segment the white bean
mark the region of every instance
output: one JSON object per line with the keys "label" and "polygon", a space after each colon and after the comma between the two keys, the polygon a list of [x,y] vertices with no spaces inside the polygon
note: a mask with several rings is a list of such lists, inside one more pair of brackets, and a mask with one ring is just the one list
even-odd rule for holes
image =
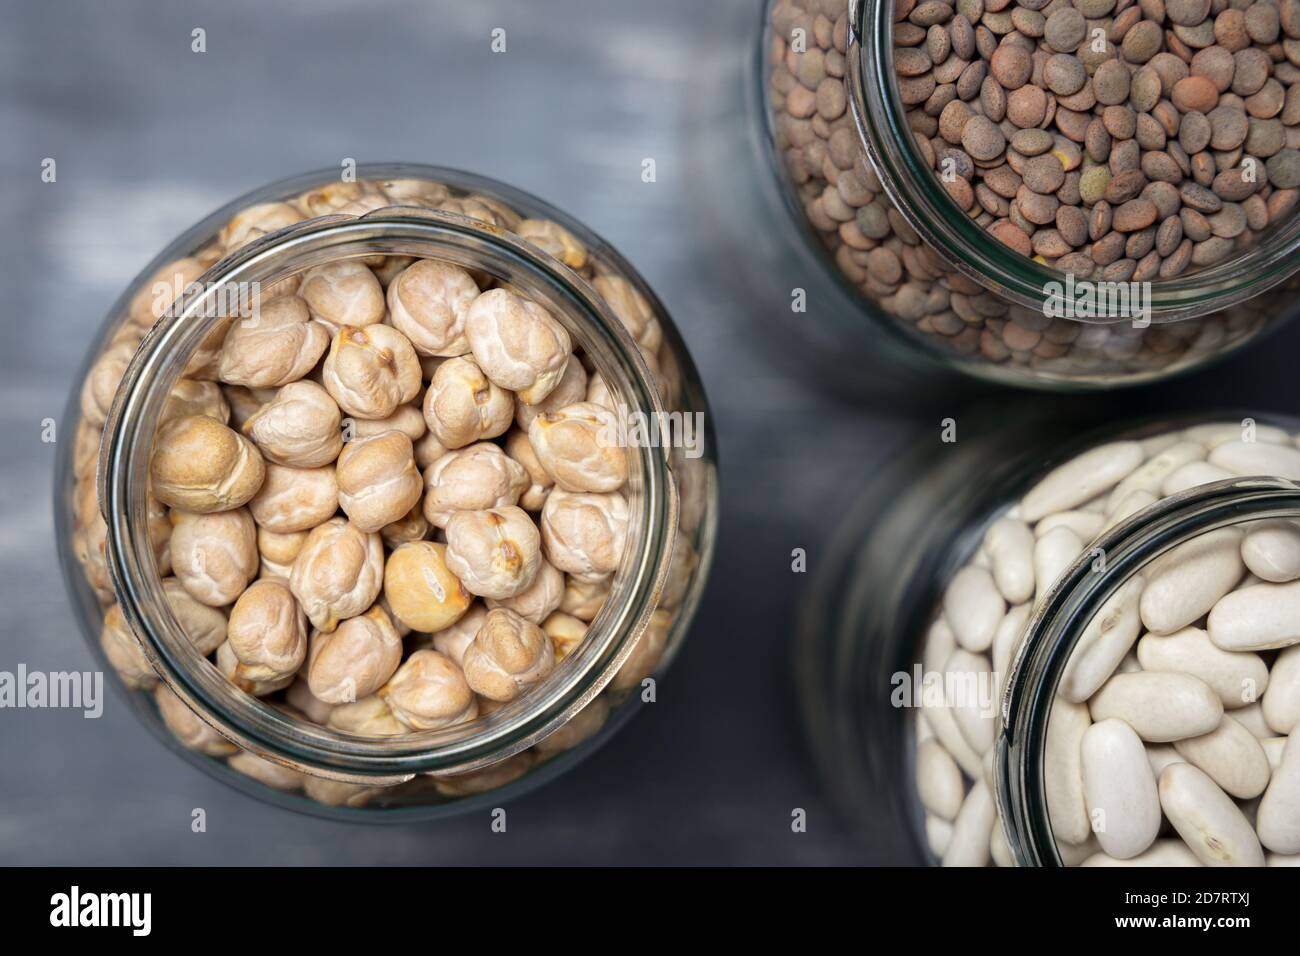
{"label": "white bean", "polygon": [[1272,771],[1276,771],[1281,765],[1282,755],[1289,738],[1284,736],[1260,739],[1260,744],[1268,760]]}
{"label": "white bean", "polygon": [[951,842],[953,827],[952,823],[931,814],[926,817],[925,826],[927,841],[932,853],[941,860]]}
{"label": "white bean", "polygon": [[1192,462],[1177,469],[1166,477],[1160,489],[1162,496],[1171,496],[1205,484],[1234,477],[1232,473],[1206,462]]}
{"label": "white bean", "polygon": [[1260,584],[1244,587],[1222,597],[1209,613],[1207,629],[1211,640],[1225,650],[1252,651],[1287,647],[1300,642],[1300,581],[1284,584]]}
{"label": "white bean", "polygon": [[1268,784],[1271,774],[1271,767],[1259,742],[1246,728],[1226,714],[1217,728],[1208,734],[1175,742],[1174,747],[1188,762],[1204,771],[1227,793],[1238,799],[1249,800],[1261,795]]}
{"label": "white bean", "polygon": [[1134,441],[1122,441],[1096,447],[1057,467],[1038,483],[1022,500],[1022,518],[1032,523],[1054,512],[1067,510],[1082,504],[1111,489],[1141,465],[1144,457],[1141,445]]}
{"label": "white bean", "polygon": [[1202,681],[1188,674],[1157,672],[1115,674],[1088,702],[1094,722],[1116,717],[1129,724],[1143,740],[1154,742],[1169,742],[1210,732],[1217,727],[1223,715],[1223,706],[1217,695]]}
{"label": "white bean", "polygon": [[1061,695],[1073,702],[1084,702],[1109,679],[1129,651],[1140,632],[1139,601],[1145,582],[1137,575],[1120,586],[1088,624],[1075,647],[1067,664],[1059,689]]}
{"label": "white bean", "polygon": [[1242,557],[1246,567],[1264,582],[1283,583],[1300,578],[1300,527],[1289,521],[1275,521],[1254,525],[1248,530],[1242,543]]}
{"label": "white bean", "polygon": [[997,627],[1006,611],[1006,604],[989,571],[969,564],[955,575],[945,593],[943,603],[945,617],[961,646],[969,651],[982,652],[991,646]]}
{"label": "white bean", "polygon": [[1073,531],[1085,542],[1091,542],[1102,530],[1105,523],[1104,514],[1079,510],[1072,510],[1053,514],[1037,523],[1034,527],[1035,536],[1040,538],[1057,527],[1066,527]]}
{"label": "white bean", "polygon": [[1176,763],[1186,762],[1172,744],[1147,744],[1146,747],[1148,760],[1154,775],[1157,779],[1167,766]]}
{"label": "white bean", "polygon": [[995,821],[995,804],[991,791],[983,781],[978,778],[964,800],[953,826],[950,842],[941,860],[944,867],[986,866],[990,858],[990,834]]}
{"label": "white bean", "polygon": [[1085,543],[1075,532],[1063,526],[1050,532],[1037,540],[1033,558],[1036,587],[1035,603],[1040,602],[1049,593],[1059,577],[1071,566],[1085,548]]}
{"label": "white bean", "polygon": [[1146,850],[1158,835],[1161,819],[1157,790],[1142,741],[1127,724],[1120,720],[1109,719],[1089,727],[1081,739],[1081,762],[1084,793],[1094,832],[1105,853],[1119,859],[1128,859]]}
{"label": "white bean", "polygon": [[1261,704],[1262,716],[1268,728],[1278,734],[1292,734],[1300,723],[1300,644],[1281,652],[1275,659],[1271,668],[1269,689],[1265,691]]}
{"label": "white bean", "polygon": [[1239,440],[1220,445],[1211,452],[1208,459],[1209,463],[1238,476],[1273,476],[1291,479],[1300,479],[1300,449],[1284,445],[1256,441],[1248,442]]}
{"label": "white bean", "polygon": [[1108,500],[1107,512],[1114,512],[1122,501],[1137,491],[1144,491],[1154,496],[1160,493],[1165,478],[1178,469],[1193,462],[1204,460],[1206,451],[1203,445],[1194,441],[1179,441],[1148,460],[1115,487]]}
{"label": "white bean", "polygon": [[1174,548],[1154,562],[1148,572],[1148,583],[1141,600],[1140,609],[1143,621],[1149,630],[1159,633],[1170,633],[1191,624],[1203,616],[1240,581],[1245,572],[1240,552],[1242,533],[1240,529],[1229,527],[1203,534]]}
{"label": "white bean", "polygon": [[1027,602],[1034,594],[1035,579],[1033,558],[1035,542],[1034,534],[1025,522],[1015,519],[1004,517],[994,523],[985,535],[984,546],[991,560],[993,577],[1002,596],[1012,605]]}
{"label": "white bean", "polygon": [[984,755],[993,745],[996,727],[996,699],[988,659],[958,647],[949,658],[944,669],[952,684],[953,700],[949,701],[949,706],[962,736],[976,754]]}
{"label": "white bean", "polygon": [[1284,748],[1280,763],[1259,805],[1257,821],[1259,840],[1272,852],[1284,854],[1300,854],[1300,736],[1292,734]]}
{"label": "white bean", "polygon": [[1208,684],[1219,697],[1226,709],[1239,708],[1258,700],[1269,683],[1269,670],[1261,657],[1254,653],[1225,651],[1213,644],[1204,630],[1190,627],[1165,636],[1148,634],[1137,643],[1137,658],[1145,671],[1176,672],[1191,674]]}
{"label": "white bean", "polygon": [[1162,839],[1156,841],[1149,849],[1127,860],[1118,859],[1103,853],[1094,854],[1080,865],[1087,867],[1199,867],[1203,865],[1193,852],[1180,839]]}
{"label": "white bean", "polygon": [[1091,829],[1084,792],[1081,759],[1081,742],[1091,723],[1087,706],[1059,698],[1054,702],[1046,733],[1044,760],[1044,777],[1049,815],[1054,835],[1060,841],[1079,845],[1088,839]]}
{"label": "white bean", "polygon": [[1203,771],[1187,763],[1170,765],[1161,774],[1158,787],[1161,807],[1175,829],[1196,856],[1208,866],[1263,866],[1264,859],[1260,842],[1246,817],[1228,795]]}
{"label": "white bean", "polygon": [[960,769],[949,753],[934,739],[922,743],[917,754],[917,778],[919,795],[923,806],[932,814],[946,821],[955,819],[964,797],[964,785]]}

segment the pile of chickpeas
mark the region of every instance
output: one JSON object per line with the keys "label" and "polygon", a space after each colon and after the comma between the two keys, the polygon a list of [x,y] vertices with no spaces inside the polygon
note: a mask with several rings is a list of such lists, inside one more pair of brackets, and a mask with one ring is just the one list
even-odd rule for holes
{"label": "pile of chickpeas", "polygon": [[[149,527],[166,600],[195,647],[235,685],[298,719],[359,735],[392,736],[469,724],[538,687],[580,643],[608,596],[629,536],[629,450],[616,443],[618,405],[599,372],[549,310],[490,277],[437,259],[380,255],[327,262],[261,290],[251,317],[224,319],[196,350],[159,419],[150,466]],[[677,391],[653,308],[630,282],[605,268],[559,223],[522,218],[490,196],[454,196],[445,186],[421,180],[327,184],[289,201],[260,204],[236,214],[203,253],[167,266],[155,277],[175,292],[159,298],[149,282],[85,381],[78,435],[75,550],[106,610],[102,648],[127,685],[153,691],[161,716],[181,741],[269,785],[333,804],[364,804],[376,789],[306,775],[237,748],[192,712],[156,676],[114,600],[105,562],[106,527],[95,497],[95,457],[109,406],[141,336],[176,295],[219,258],[268,233],[324,213],[360,214],[391,205],[415,205],[483,219],[535,244],[589,280],[632,334],[670,401]],[[482,771],[433,781],[447,798],[488,789],[524,775],[537,761],[581,743],[603,726],[612,702],[655,670],[697,559],[686,535],[679,535],[672,573],[647,631],[607,688],[576,717],[532,749]]]}

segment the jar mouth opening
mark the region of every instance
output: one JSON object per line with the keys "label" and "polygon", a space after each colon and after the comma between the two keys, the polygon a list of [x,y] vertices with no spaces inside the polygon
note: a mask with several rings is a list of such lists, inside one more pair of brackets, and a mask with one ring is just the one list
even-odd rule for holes
{"label": "jar mouth opening", "polygon": [[[491,714],[466,724],[392,737],[358,736],[297,720],[235,687],[192,646],[165,600],[146,525],[148,473],[154,434],[165,400],[187,359],[223,317],[221,304],[240,300],[239,290],[275,282],[325,262],[382,254],[437,258],[493,275],[548,308],[597,366],[615,397],[631,412],[659,422],[665,410],[654,377],[632,336],[585,280],[536,247],[489,223],[442,211],[392,205],[358,217],[324,216],[262,237],[214,264],[145,336],[121,383],[108,418],[99,466],[99,497],[108,527],[106,555],[119,605],[165,683],[193,709],[221,723],[219,729],[246,749],[305,769],[359,782],[479,769],[526,749],[571,718],[606,687],[645,630],[667,576],[677,528],[678,498],[666,446],[642,441],[629,448],[629,535],[609,596],[581,643],[542,684]],[[427,167],[400,167],[404,173],[437,179],[440,171]],[[550,209],[529,196],[530,208]]]}
{"label": "jar mouth opening", "polygon": [[[898,90],[893,68],[893,0],[849,0],[846,78],[848,101],[860,141],[884,190],[908,224],[958,270],[978,284],[1027,308],[1042,312],[1052,302],[1069,301],[1067,274],[1015,252],[987,233],[946,194],[916,145]],[[1226,261],[1180,276],[1143,283],[1150,295],[1150,323],[1165,323],[1201,317],[1252,298],[1294,275],[1300,267],[1300,214],[1294,214],[1285,222],[1269,229],[1258,243],[1242,250]],[[1132,321],[1127,318],[1072,316],[1071,320],[1093,325]]]}
{"label": "jar mouth opening", "polygon": [[1054,703],[1072,653],[1089,625],[1114,595],[1151,562],[1182,544],[1222,528],[1270,519],[1300,518],[1300,483],[1288,479],[1260,476],[1227,479],[1199,486],[1156,502],[1103,534],[1059,577],[1046,598],[1038,603],[1028,621],[1019,649],[1013,657],[1000,707],[994,764],[995,790],[999,816],[1008,830],[1009,842],[1018,865],[1059,866],[1063,864],[1049,818],[1045,776],[1046,737]]}

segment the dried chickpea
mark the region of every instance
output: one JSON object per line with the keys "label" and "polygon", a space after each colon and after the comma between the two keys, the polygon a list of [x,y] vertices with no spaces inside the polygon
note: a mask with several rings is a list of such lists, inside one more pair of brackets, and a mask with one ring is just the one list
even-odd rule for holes
{"label": "dried chickpea", "polygon": [[582,579],[571,576],[567,577],[565,591],[559,608],[566,613],[589,623],[598,615],[609,595],[612,582],[612,575]]}
{"label": "dried chickpea", "polygon": [[357,528],[367,532],[378,531],[385,526],[400,519],[419,502],[423,491],[423,482],[415,463],[411,440],[401,432],[389,431],[371,437],[355,439],[346,443],[337,461],[338,504]]}
{"label": "dried chickpea", "polygon": [[334,338],[322,370],[323,384],[342,410],[349,415],[361,418],[381,419],[393,414],[399,405],[410,401],[418,395],[422,386],[421,369],[412,345],[401,333],[386,325],[376,324],[361,328],[348,326],[340,329]]}
{"label": "dried chickpea", "polygon": [[478,596],[502,599],[515,596],[531,585],[540,564],[540,538],[537,527],[524,511],[516,507],[506,507],[491,510],[454,513],[446,527],[447,547],[446,558],[448,566],[467,589]]}
{"label": "dried chickpea", "polygon": [[330,333],[326,326],[311,319],[307,306],[300,297],[285,294],[261,304],[254,318],[232,322],[225,337],[218,362],[218,376],[223,383],[254,388],[278,387],[303,378],[315,366],[330,344]]}
{"label": "dried chickpea", "polygon": [[539,461],[560,489],[572,492],[612,492],[621,487],[628,478],[627,451],[617,444],[617,420],[613,412],[599,405],[583,402],[537,416],[529,428],[529,441]]}
{"label": "dried chickpea", "polygon": [[464,269],[449,263],[432,260],[418,260],[398,275],[388,287],[387,296],[390,324],[409,338],[417,353],[426,356],[456,356],[468,353],[470,349],[464,330],[469,307],[479,294],[479,289],[472,276]]}
{"label": "dried chickpea", "polygon": [[259,565],[255,523],[246,508],[206,514],[172,511],[173,530],[170,545],[174,573],[189,594],[203,604],[217,608],[232,603],[256,575]]}
{"label": "dried chickpea", "polygon": [[429,633],[440,631],[455,624],[468,610],[474,598],[448,568],[446,561],[447,545],[428,541],[418,541],[401,545],[389,556],[385,567],[384,594],[395,616],[413,630]]}
{"label": "dried chickpea", "polygon": [[259,526],[257,530],[257,542],[263,570],[271,570],[275,573],[287,578],[293,563],[308,538],[308,530],[281,533]]}
{"label": "dried chickpea", "polygon": [[81,400],[82,418],[99,429],[108,417],[108,410],[113,407],[113,398],[117,393],[117,386],[122,384],[122,378],[135,353],[135,346],[127,341],[106,348],[95,362],[82,385]]}
{"label": "dried chickpea", "polygon": [[662,329],[649,303],[639,291],[624,277],[613,275],[597,276],[592,282],[593,287],[632,335],[644,353],[653,356],[662,344]]}
{"label": "dried chickpea", "polygon": [[585,398],[586,402],[598,405],[614,411],[618,410],[619,404],[614,397],[602,375],[594,372],[589,379]]}
{"label": "dried chickpea", "polygon": [[450,190],[446,185],[423,179],[394,179],[382,181],[379,185],[388,199],[395,204],[401,204],[432,208],[450,198]]}
{"label": "dried chickpea", "polygon": [[309,218],[326,215],[340,211],[351,203],[373,196],[382,196],[382,190],[376,185],[368,181],[351,181],[335,180],[323,184],[305,192],[292,201]]}
{"label": "dried chickpea", "polygon": [[678,535],[667,575],[658,606],[667,609],[675,608],[680,604],[692,580],[699,558],[698,553],[686,535]]}
{"label": "dried chickpea", "polygon": [[113,604],[104,615],[101,632],[101,646],[110,664],[125,684],[132,689],[145,689],[157,684],[158,678],[142,648],[117,604]]}
{"label": "dried chickpea", "polygon": [[418,650],[410,655],[384,687],[378,693],[399,721],[412,730],[437,729],[473,719],[477,716],[477,701],[460,667],[447,656],[432,650]]}
{"label": "dried chickpea", "polygon": [[199,654],[206,657],[212,653],[226,640],[227,620],[223,612],[196,600],[176,577],[166,577],[161,582],[165,598],[177,621]]}
{"label": "dried chickpea", "polygon": [[362,613],[374,603],[380,592],[383,573],[383,545],[379,534],[363,532],[344,518],[333,518],[312,530],[290,571],[289,586],[315,628],[331,632],[341,621]]}
{"label": "dried chickpea", "polygon": [[359,328],[381,322],[385,313],[384,293],[377,276],[363,263],[355,258],[330,262],[307,270],[303,275],[299,293],[313,319],[325,324],[331,332],[336,332],[343,327],[350,326]]}
{"label": "dried chickpea", "polygon": [[404,433],[414,444],[428,432],[421,408],[413,404],[402,404],[390,415],[381,419],[348,418],[344,423],[344,433],[345,441],[352,441],[361,438],[372,437],[387,431],[396,431]]}
{"label": "dried chickpea", "polygon": [[465,652],[463,666],[465,677],[470,687],[481,696],[498,701],[510,701],[551,672],[555,663],[554,650],[550,640],[541,628],[506,608],[497,608],[489,611],[480,630]]}
{"label": "dried chickpea", "polygon": [[272,682],[295,674],[305,659],[307,648],[306,617],[283,579],[264,579],[251,584],[236,601],[231,611],[227,632],[228,644],[240,661],[235,674],[241,681]]}
{"label": "dried chickpea", "polygon": [[189,379],[219,381],[219,364],[224,340],[235,319],[227,318],[216,322],[203,338],[188,359],[182,374]]}
{"label": "dried chickpea", "polygon": [[215,382],[182,378],[175,383],[159,416],[159,423],[189,416],[205,416],[226,424],[230,421],[231,409],[220,385]]}
{"label": "dried chickpea", "polygon": [[627,690],[635,687],[654,672],[667,647],[667,641],[673,618],[667,611],[657,610],[652,615],[647,628],[638,639],[631,653],[608,685],[611,690]]}
{"label": "dried chickpea", "polygon": [[514,400],[510,392],[492,382],[471,358],[453,358],[439,365],[434,373],[423,403],[423,413],[430,432],[446,449],[457,449],[474,442],[504,434],[510,426],[514,410]]}
{"label": "dried chickpea", "polygon": [[380,531],[385,545],[394,550],[403,544],[427,539],[431,527],[423,515],[421,506],[418,502],[404,516],[384,526]]}
{"label": "dried chickpea", "polygon": [[557,488],[549,495],[541,515],[541,531],[547,557],[557,568],[570,574],[587,576],[608,574],[617,569],[623,553],[629,517],[627,503],[620,493],[595,494],[567,492]]}
{"label": "dried chickpea", "polygon": [[307,797],[324,805],[356,808],[363,807],[376,796],[383,792],[383,787],[369,787],[359,784],[322,778],[308,774],[303,774],[303,789]]}
{"label": "dried chickpea", "polygon": [[530,622],[539,625],[559,607],[565,591],[565,575],[543,558],[532,584],[517,595],[503,600],[488,598],[485,603],[490,610],[499,607],[511,610]]}
{"label": "dried chickpea", "polygon": [[385,701],[377,695],[372,695],[356,701],[337,705],[333,707],[324,723],[331,728],[353,734],[371,736],[395,736],[409,733],[408,728],[398,721]]}
{"label": "dried chickpea", "polygon": [[518,503],[525,511],[540,512],[554,483],[553,479],[540,462],[526,434],[518,429],[514,429],[508,434],[505,444],[506,453],[524,468],[530,481],[529,487],[521,494]]}
{"label": "dried chickpea", "polygon": [[[308,719],[315,723],[325,725],[334,709],[333,705],[319,699],[311,691],[310,686],[300,670],[294,681],[287,689],[285,695],[285,703],[300,712]],[[308,646],[310,654],[311,643],[310,637]]]}
{"label": "dried chickpea", "polygon": [[549,615],[541,626],[551,641],[557,662],[566,658],[583,642],[589,623],[562,612],[556,612]]}
{"label": "dried chickpea", "polygon": [[88,477],[93,479],[99,453],[101,432],[83,417],[78,423],[74,439],[73,464],[73,475],[79,481]]}
{"label": "dried chickpea", "polygon": [[254,496],[263,482],[265,471],[263,459],[253,443],[217,420],[203,416],[187,416],[162,424],[156,435],[150,469],[152,492],[160,501],[172,507],[195,513],[221,512],[240,507]]}
{"label": "dried chickpea", "polygon": [[276,790],[291,792],[301,788],[304,783],[305,775],[298,771],[246,751],[240,751],[228,759],[227,764],[236,771]]}
{"label": "dried chickpea", "polygon": [[446,454],[448,450],[433,432],[426,431],[423,436],[413,443],[417,467],[422,471],[439,458]]}
{"label": "dried chickpea", "polygon": [[466,334],[476,362],[491,381],[503,388],[514,391],[519,399],[528,404],[535,404],[545,399],[561,380],[573,348],[568,332],[546,309],[505,289],[493,289],[480,295],[470,307],[466,323]]}
{"label": "dried chickpea", "polygon": [[333,462],[338,456],[343,444],[340,408],[325,389],[316,383],[305,380],[282,386],[271,401],[261,406],[243,425],[243,430],[254,442],[267,460],[280,464],[303,468],[323,466]]}
{"label": "dried chickpea", "polygon": [[236,753],[239,749],[204,721],[174,693],[165,685],[160,683],[154,689],[154,699],[163,722],[183,745],[192,750],[214,757],[223,757]]}
{"label": "dried chickpea", "polygon": [[575,270],[582,270],[588,264],[588,253],[585,247],[566,229],[554,221],[537,219],[525,219],[520,222],[516,232],[518,236],[537,246],[564,264]]}
{"label": "dried chickpea", "polygon": [[588,385],[588,375],[581,362],[576,356],[570,355],[565,370],[559,382],[546,398],[538,403],[530,405],[520,400],[515,402],[515,423],[526,433],[533,420],[541,414],[558,410],[566,406],[584,401]]}
{"label": "dried chickpea", "polygon": [[372,606],[365,614],[343,621],[333,632],[313,634],[307,677],[311,692],[317,698],[331,704],[351,703],[371,695],[386,683],[400,665],[402,654],[402,641],[385,611],[380,606]]}
{"label": "dried chickpea", "polygon": [[302,221],[305,217],[296,209],[286,202],[270,202],[254,205],[236,213],[219,232],[218,239],[225,252],[229,253],[265,235]]}
{"label": "dried chickpea", "polygon": [[441,795],[448,797],[463,797],[493,791],[522,777],[535,765],[535,756],[529,751],[525,751],[512,757],[476,771],[449,776],[441,776],[434,779],[434,786]]}
{"label": "dried chickpea", "polygon": [[488,442],[480,442],[448,453],[425,469],[423,478],[425,491],[423,508],[425,518],[436,527],[445,528],[452,515],[458,511],[475,511],[515,505],[530,482],[523,466],[505,454],[498,445]]}
{"label": "dried chickpea", "polygon": [[138,327],[147,329],[171,309],[176,301],[190,285],[197,281],[208,266],[195,257],[186,257],[168,264],[157,270],[132,298],[128,308],[129,321]]}
{"label": "dried chickpea", "polygon": [[596,697],[566,723],[535,745],[535,751],[543,759],[574,748],[594,736],[605,724],[611,711],[606,695],[601,694]]}
{"label": "dried chickpea", "polygon": [[243,386],[220,385],[222,393],[229,409],[229,414],[226,420],[227,424],[236,429],[243,431],[245,425],[265,404],[253,390]]}
{"label": "dried chickpea", "polygon": [[334,516],[340,504],[340,490],[333,465],[311,468],[299,468],[269,463],[266,466],[266,477],[259,492],[248,504],[248,508],[258,526],[277,533],[288,533],[308,531]]}
{"label": "dried chickpea", "polygon": [[459,665],[463,662],[464,652],[473,641],[486,618],[487,610],[482,604],[475,604],[457,622],[450,626],[432,634],[432,645],[434,649],[450,658]]}
{"label": "dried chickpea", "polygon": [[217,669],[233,684],[244,692],[256,697],[266,697],[285,689],[292,684],[295,678],[293,674],[267,681],[256,681],[240,675],[242,663],[228,640],[218,647],[215,656]]}

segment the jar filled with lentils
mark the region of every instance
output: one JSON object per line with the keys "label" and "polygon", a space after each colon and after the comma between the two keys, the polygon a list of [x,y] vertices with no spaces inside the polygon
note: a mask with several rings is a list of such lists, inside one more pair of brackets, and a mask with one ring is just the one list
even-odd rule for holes
{"label": "jar filled with lentils", "polygon": [[802,629],[798,672],[807,723],[819,762],[842,806],[893,861],[951,866],[1300,866],[1300,492],[1300,426],[1295,419],[1249,414],[1171,416],[1099,430],[1057,417],[1008,421],[1003,413],[968,422],[960,443],[922,442],[869,488],[828,553]]}
{"label": "jar filled with lentils", "polygon": [[233,786],[293,809],[365,819],[436,816],[507,798],[556,775],[601,744],[655,689],[691,622],[712,558],[717,496],[714,444],[704,391],[680,337],[655,296],[619,254],[580,224],[523,192],[467,173],[399,164],[307,175],[243,196],[182,234],[137,278],[110,311],[66,413],[70,435],[56,480],[56,515],[68,588],[95,653],[119,678],[134,711],[174,749]]}
{"label": "jar filled with lentils", "polygon": [[822,335],[860,350],[886,350],[921,365],[954,367],[983,379],[1027,387],[1085,389],[1156,381],[1223,356],[1285,320],[1296,310],[1295,275],[1300,263],[1300,2],[1287,0],[773,0],[767,6],[760,66],[762,141],[783,196],[792,244],[816,248],[826,281],[808,291],[810,317]]}

